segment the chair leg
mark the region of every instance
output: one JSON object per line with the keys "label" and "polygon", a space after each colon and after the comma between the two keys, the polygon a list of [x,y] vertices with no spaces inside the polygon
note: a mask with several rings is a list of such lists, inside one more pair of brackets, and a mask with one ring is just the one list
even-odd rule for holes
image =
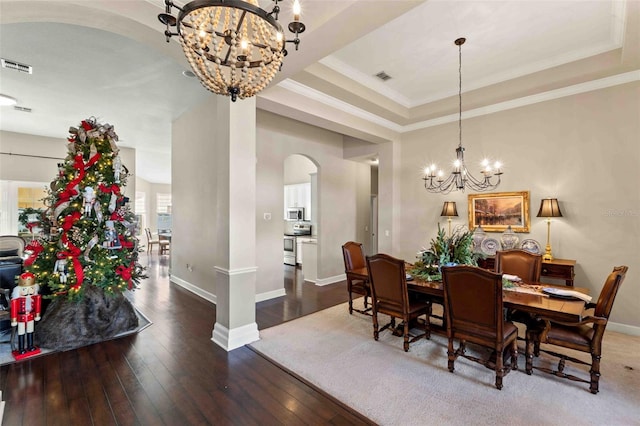
{"label": "chair leg", "polygon": [[409,348],[409,320],[405,318],[403,330],[404,342],[403,346],[405,352],[408,352]]}
{"label": "chair leg", "polygon": [[379,337],[378,323],[377,312],[374,311],[372,314],[373,319],[374,337],[375,340],[378,341]]}
{"label": "chair leg", "polygon": [[600,366],[600,362],[601,356],[599,355],[592,354],[592,363],[590,371],[591,377],[590,388],[591,394],[597,394],[599,391]]}
{"label": "chair leg", "polygon": [[513,370],[517,370],[518,368],[517,360],[518,358],[518,354],[517,337],[512,344],[510,351],[511,357],[511,369]]}
{"label": "chair leg", "polygon": [[456,357],[456,352],[454,348],[454,343],[452,338],[448,338],[448,347],[447,351],[448,359],[448,367],[449,371],[453,373],[455,369],[454,365]]}
{"label": "chair leg", "polygon": [[504,365],[503,366],[504,353],[504,349],[496,353],[495,371],[496,375],[495,385],[497,389],[501,390],[503,387]]}

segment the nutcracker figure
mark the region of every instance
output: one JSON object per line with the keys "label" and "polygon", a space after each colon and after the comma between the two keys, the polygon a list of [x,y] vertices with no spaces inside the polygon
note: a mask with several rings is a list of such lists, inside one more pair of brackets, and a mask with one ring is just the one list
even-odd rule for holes
{"label": "nutcracker figure", "polygon": [[35,282],[35,276],[31,273],[26,272],[19,276],[18,285],[13,289],[10,311],[12,328],[17,326],[18,344],[18,350],[13,352],[14,357],[18,359],[39,353],[40,349],[35,347],[33,339],[34,327],[34,321],[40,321],[41,305],[41,295],[38,294],[39,286]]}

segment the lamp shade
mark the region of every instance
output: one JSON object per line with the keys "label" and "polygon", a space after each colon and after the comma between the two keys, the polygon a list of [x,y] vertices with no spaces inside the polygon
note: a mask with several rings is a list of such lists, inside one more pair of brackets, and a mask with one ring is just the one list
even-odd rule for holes
{"label": "lamp shade", "polygon": [[563,216],[561,212],[559,207],[558,200],[554,198],[547,199],[542,199],[539,211],[536,217],[561,217]]}
{"label": "lamp shade", "polygon": [[443,205],[443,210],[442,208],[441,216],[450,217],[457,217],[458,215],[456,204],[455,202],[445,201]]}

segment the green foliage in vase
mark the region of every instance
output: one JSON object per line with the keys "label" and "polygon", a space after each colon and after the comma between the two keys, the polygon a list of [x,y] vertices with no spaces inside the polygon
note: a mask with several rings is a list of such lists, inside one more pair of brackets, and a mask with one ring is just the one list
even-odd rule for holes
{"label": "green foliage in vase", "polygon": [[431,240],[429,249],[418,252],[418,260],[415,264],[410,273],[420,278],[430,280],[441,280],[440,266],[450,264],[460,264],[477,266],[477,261],[482,255],[473,251],[473,233],[462,227],[456,227],[450,236],[447,236],[445,230],[438,225],[438,231],[436,237]]}

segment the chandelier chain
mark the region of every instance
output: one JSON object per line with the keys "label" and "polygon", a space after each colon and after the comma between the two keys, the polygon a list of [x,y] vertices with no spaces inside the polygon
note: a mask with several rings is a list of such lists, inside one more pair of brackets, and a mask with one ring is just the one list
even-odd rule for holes
{"label": "chandelier chain", "polygon": [[459,50],[459,117],[458,121],[459,129],[459,147],[462,148],[462,64],[462,60],[461,49],[462,43],[458,44]]}

